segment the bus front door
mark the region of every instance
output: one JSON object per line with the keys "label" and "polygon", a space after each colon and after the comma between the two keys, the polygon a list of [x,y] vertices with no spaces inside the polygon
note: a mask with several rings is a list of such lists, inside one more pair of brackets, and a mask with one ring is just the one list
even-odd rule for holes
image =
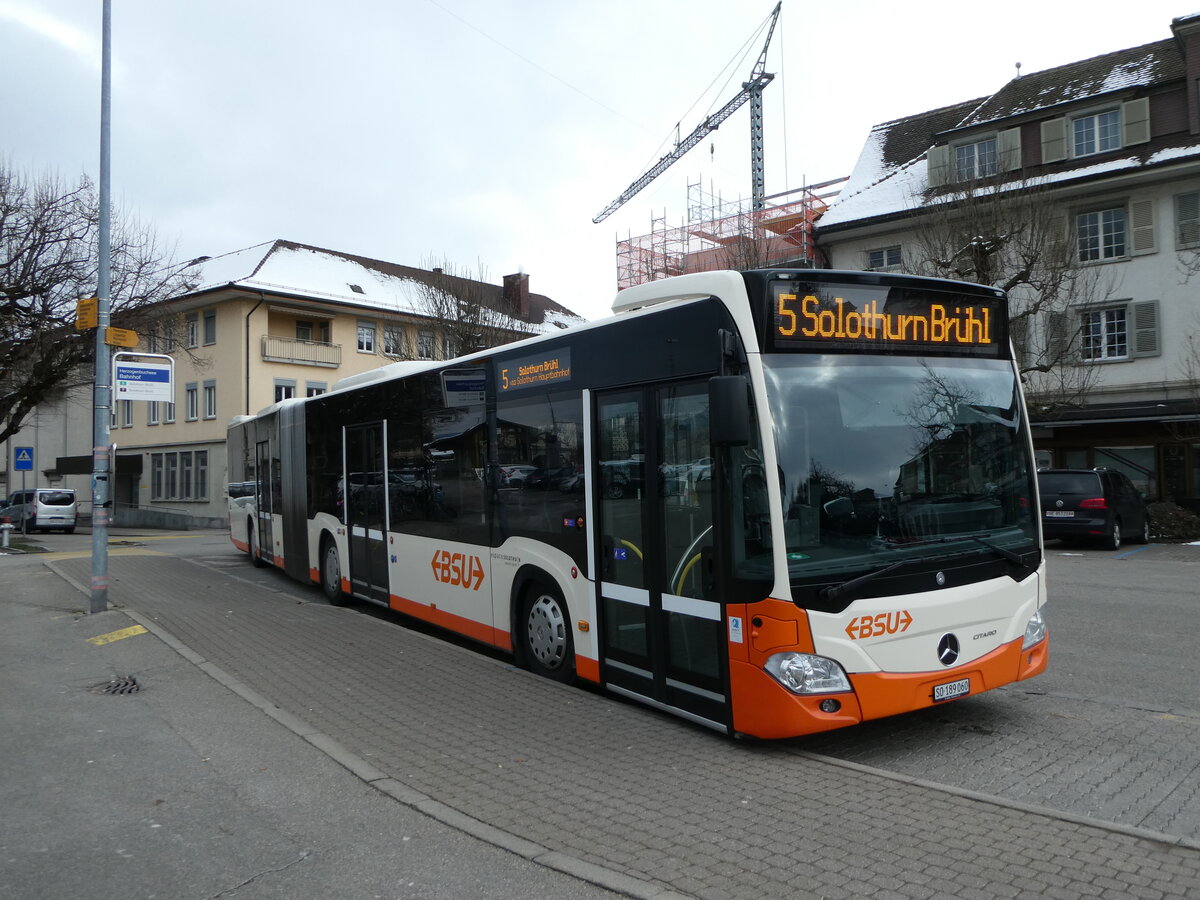
{"label": "bus front door", "polygon": [[389,602],[387,554],[387,505],[388,499],[385,448],[385,422],[345,427],[345,470],[344,474],[346,523],[349,539],[349,575],[352,593],[385,603]]}
{"label": "bus front door", "polygon": [[722,607],[715,598],[705,597],[706,566],[711,565],[713,461],[708,429],[708,388],[706,380],[597,395],[594,455],[599,475],[594,492],[597,506],[602,678],[608,687],[723,730],[729,728],[727,663]]}

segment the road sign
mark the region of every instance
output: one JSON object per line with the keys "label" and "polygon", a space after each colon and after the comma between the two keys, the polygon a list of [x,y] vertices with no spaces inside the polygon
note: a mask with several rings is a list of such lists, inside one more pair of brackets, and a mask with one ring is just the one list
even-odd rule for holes
{"label": "road sign", "polygon": [[114,399],[125,400],[173,401],[173,367],[169,364],[118,361],[114,361],[113,373]]}
{"label": "road sign", "polygon": [[105,338],[105,343],[111,346],[131,347],[136,347],[139,342],[139,336],[135,331],[124,329],[110,327],[106,329]]}
{"label": "road sign", "polygon": [[78,300],[75,324],[76,330],[86,330],[98,326],[98,297],[90,297]]}
{"label": "road sign", "polygon": [[34,467],[34,448],[30,447],[14,447],[14,458],[13,469],[16,471],[32,471]]}

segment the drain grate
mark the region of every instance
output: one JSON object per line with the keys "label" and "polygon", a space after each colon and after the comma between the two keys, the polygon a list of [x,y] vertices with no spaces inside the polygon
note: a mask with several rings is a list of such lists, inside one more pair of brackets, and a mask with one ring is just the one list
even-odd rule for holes
{"label": "drain grate", "polygon": [[139,692],[141,687],[133,676],[122,676],[106,682],[96,685],[90,689],[94,694],[123,695]]}

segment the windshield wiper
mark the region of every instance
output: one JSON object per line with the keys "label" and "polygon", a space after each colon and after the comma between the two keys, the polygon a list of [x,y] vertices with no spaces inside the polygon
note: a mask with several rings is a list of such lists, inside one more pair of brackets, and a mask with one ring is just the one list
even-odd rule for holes
{"label": "windshield wiper", "polygon": [[902,560],[869,572],[840,584],[827,586],[820,591],[821,597],[828,601],[834,601],[853,590],[904,565],[908,564],[912,560]]}
{"label": "windshield wiper", "polygon": [[985,539],[985,536],[971,535],[970,539],[992,551],[1014,565],[1022,568],[1026,566],[1022,556],[1010,550]]}

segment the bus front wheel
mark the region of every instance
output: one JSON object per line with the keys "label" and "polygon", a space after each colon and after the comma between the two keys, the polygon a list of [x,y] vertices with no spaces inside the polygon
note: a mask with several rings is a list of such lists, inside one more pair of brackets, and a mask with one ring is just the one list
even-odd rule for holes
{"label": "bus front wheel", "polygon": [[526,658],[532,672],[561,682],[570,682],[574,676],[573,642],[566,604],[557,590],[541,584],[535,584],[526,591],[522,608],[521,631]]}
{"label": "bus front wheel", "polygon": [[321,556],[321,584],[324,595],[331,605],[342,606],[349,601],[342,589],[342,576],[340,564],[340,559],[335,541],[329,538],[324,541]]}

